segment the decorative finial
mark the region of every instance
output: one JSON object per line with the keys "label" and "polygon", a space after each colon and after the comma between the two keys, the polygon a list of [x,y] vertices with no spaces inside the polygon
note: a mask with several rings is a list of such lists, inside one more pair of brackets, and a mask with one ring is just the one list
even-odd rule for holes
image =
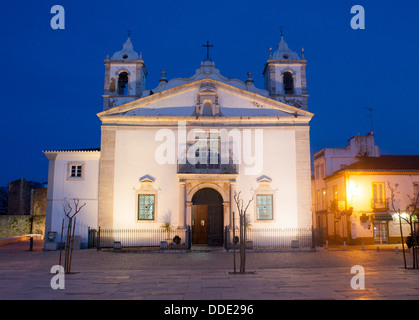
{"label": "decorative finial", "polygon": [[109,50],[107,53],[106,60],[109,60]]}
{"label": "decorative finial", "polygon": [[130,30],[127,31],[128,35],[128,38],[130,38],[131,34],[132,31]]}
{"label": "decorative finial", "polygon": [[165,70],[163,69],[161,72],[161,77],[159,81],[162,82],[166,82],[167,84],[166,74]]}
{"label": "decorative finial", "polygon": [[250,69],[247,74],[248,78],[245,82],[246,84],[251,83],[253,83],[253,79],[251,78],[252,72],[251,74]]}
{"label": "decorative finial", "polygon": [[283,40],[283,26],[280,26],[280,30],[281,40]]}
{"label": "decorative finial", "polygon": [[272,48],[270,48],[269,51],[269,57],[271,60],[272,56]]}
{"label": "decorative finial", "polygon": [[302,48],[302,59],[304,59],[304,48]]}

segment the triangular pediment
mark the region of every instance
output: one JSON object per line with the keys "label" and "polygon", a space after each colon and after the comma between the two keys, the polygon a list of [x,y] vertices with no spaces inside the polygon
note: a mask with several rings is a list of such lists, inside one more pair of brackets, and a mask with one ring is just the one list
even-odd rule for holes
{"label": "triangular pediment", "polygon": [[116,118],[121,117],[125,118],[146,117],[203,117],[209,115],[206,113],[199,113],[200,104],[213,104],[217,106],[217,112],[211,115],[214,117],[256,117],[277,118],[302,117],[311,119],[313,114],[309,112],[286,104],[227,84],[213,79],[204,79],[178,86],[119,106],[102,112],[98,114],[102,121],[107,118]]}

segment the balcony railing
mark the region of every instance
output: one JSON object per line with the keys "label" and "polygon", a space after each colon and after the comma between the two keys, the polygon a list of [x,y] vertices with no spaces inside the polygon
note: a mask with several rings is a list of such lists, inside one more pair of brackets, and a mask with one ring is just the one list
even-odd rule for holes
{"label": "balcony railing", "polygon": [[337,200],[333,200],[331,201],[330,210],[333,211],[338,211],[338,202]]}
{"label": "balcony railing", "polygon": [[196,174],[238,174],[238,165],[233,163],[225,164],[193,164],[188,163],[184,164],[178,164],[177,173]]}
{"label": "balcony railing", "polygon": [[371,207],[373,210],[380,211],[387,211],[389,207],[388,205],[388,201],[383,199],[373,199],[375,198],[371,199]]}

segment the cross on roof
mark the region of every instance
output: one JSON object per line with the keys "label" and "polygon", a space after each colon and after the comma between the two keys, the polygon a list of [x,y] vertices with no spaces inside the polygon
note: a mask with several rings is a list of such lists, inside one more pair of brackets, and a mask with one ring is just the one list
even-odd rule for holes
{"label": "cross on roof", "polygon": [[214,47],[214,45],[210,45],[208,40],[207,43],[201,46],[208,48],[207,49],[207,60],[210,60],[209,55],[209,49],[210,47]]}

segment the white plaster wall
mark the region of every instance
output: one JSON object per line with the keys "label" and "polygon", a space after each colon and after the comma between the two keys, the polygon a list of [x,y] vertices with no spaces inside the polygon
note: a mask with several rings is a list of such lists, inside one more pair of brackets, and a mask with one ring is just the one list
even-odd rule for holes
{"label": "white plaster wall", "polygon": [[[57,232],[59,241],[61,234],[63,218],[65,218],[66,226],[68,221],[64,214],[63,203],[67,200],[69,200],[74,212],[74,204],[72,199],[80,199],[80,205],[87,203],[76,216],[76,230],[75,234],[81,235],[83,245],[87,244],[87,227],[97,228],[98,210],[98,190],[99,168],[99,153],[58,153],[55,160],[50,160],[49,165],[48,190],[47,199],[47,220],[45,234],[49,231],[53,231]],[[67,165],[69,161],[80,162],[84,162],[84,179],[81,181],[67,180]]]}
{"label": "white plaster wall", "polygon": [[264,129],[263,134],[263,166],[259,174],[245,175],[245,165],[240,166],[240,174],[237,180],[237,192],[242,191],[244,201],[247,203],[246,199],[250,199],[254,194],[254,190],[258,188],[257,178],[264,175],[272,179],[270,186],[274,192],[273,196],[274,200],[274,221],[257,221],[256,216],[256,197],[248,211],[253,227],[298,227],[297,208],[296,161],[295,138],[295,134],[293,130],[269,129]]}
{"label": "white plaster wall", "polygon": [[[157,129],[144,129],[136,127],[117,130],[116,136],[115,163],[114,208],[114,228],[139,228],[143,226],[158,227],[163,223],[162,218],[171,213],[173,225],[178,225],[179,210],[180,206],[179,199],[179,181],[176,164],[160,164],[156,161],[155,154],[156,149],[162,145],[163,141],[155,141]],[[296,156],[295,145],[295,133],[293,129],[287,128],[263,129],[263,165],[259,173],[245,174],[245,164],[241,164],[236,186],[237,192],[241,190],[244,201],[251,198],[254,190],[258,187],[257,179],[264,174],[272,179],[271,187],[274,191],[274,221],[265,222],[255,222],[253,226],[270,227],[298,227],[297,208]],[[137,190],[141,187],[140,178],[146,175],[151,175],[155,180],[153,186],[157,192],[157,204],[156,221],[152,222],[147,221],[141,222],[137,221],[137,211],[136,204]],[[248,211],[252,220],[256,220],[255,215],[256,201],[253,202]],[[307,216],[311,216],[311,212],[307,212]],[[254,132],[252,136],[254,142]]]}
{"label": "white plaster wall", "polygon": [[[171,215],[171,221],[174,225],[178,225],[178,187],[177,168],[177,164],[169,164],[161,165],[156,161],[155,152],[158,146],[163,143],[155,140],[157,129],[134,129],[132,130],[117,130],[116,135],[115,160],[114,208],[114,228],[140,228],[141,226],[154,227],[160,227],[166,215]],[[148,221],[138,221],[136,204],[137,190],[141,188],[140,178],[146,175],[150,175],[156,180],[152,187],[158,191],[157,196],[157,205],[156,220],[152,222]]]}

